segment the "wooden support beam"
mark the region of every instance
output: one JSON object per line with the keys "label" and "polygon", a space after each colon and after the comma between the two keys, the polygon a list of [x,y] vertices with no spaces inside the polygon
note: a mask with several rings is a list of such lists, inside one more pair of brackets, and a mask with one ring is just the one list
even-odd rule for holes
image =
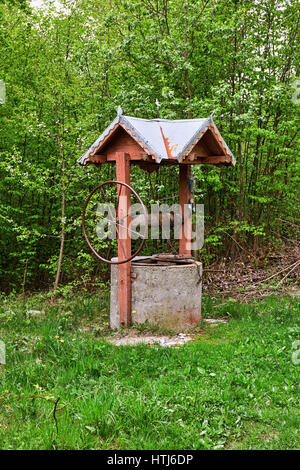
{"label": "wooden support beam", "polygon": [[[106,155],[102,154],[96,154],[93,156],[89,157],[89,162],[92,163],[100,163],[115,162],[116,160],[116,155],[121,152],[114,152],[114,153]],[[146,154],[143,152],[139,153],[130,153],[130,160],[133,161],[137,161],[155,163],[155,159],[150,155]]]}
{"label": "wooden support beam", "polygon": [[222,163],[230,163],[230,160],[231,161],[229,157],[224,155],[204,156],[196,156],[195,154],[191,154],[182,162],[181,163],[186,165],[203,164],[212,164],[216,165]]}
{"label": "wooden support beam", "polygon": [[[216,165],[220,163],[230,163],[230,157],[223,155],[202,156],[194,153],[191,153],[180,163],[185,165],[196,164],[214,164]],[[130,160],[135,163],[141,163],[145,165],[158,165],[155,161],[151,156],[144,153],[136,154],[130,154]],[[99,155],[97,154],[89,158],[89,162],[94,164],[98,164],[114,162],[116,161],[116,154],[121,152],[117,152],[109,155]],[[163,160],[159,165],[169,165],[178,163],[176,159],[172,160]]]}
{"label": "wooden support beam", "polygon": [[146,171],[149,173],[151,173],[155,171],[159,168],[159,164],[146,162],[140,162],[134,161],[136,162],[130,162],[133,164],[138,165],[141,169]]}
{"label": "wooden support beam", "polygon": [[[131,280],[130,276],[131,270],[131,261],[123,264],[118,264],[118,298],[119,306],[120,326],[126,327],[130,324],[131,318]],[[130,185],[130,155],[123,152],[116,152],[115,156],[116,164],[116,180]],[[126,229],[119,227],[118,250],[118,259],[121,261],[130,257],[131,255],[131,240]],[[119,202],[118,213],[118,218],[122,218],[130,211],[130,191],[123,186]],[[127,217],[122,224],[127,225],[129,222]]]}
{"label": "wooden support beam", "polygon": [[[155,163],[155,161],[151,156],[141,152],[142,153],[130,153],[130,155],[129,157],[131,161],[147,161]],[[115,161],[116,159],[116,155],[121,152],[116,152],[113,154],[109,154],[107,157],[107,161]]]}
{"label": "wooden support beam", "polygon": [[96,153],[96,155],[89,157],[88,161],[91,163],[95,164],[99,164],[106,163],[107,161],[107,156],[105,155],[97,155]]}
{"label": "wooden support beam", "polygon": [[186,211],[185,206],[188,203],[191,196],[189,188],[188,179],[191,173],[191,168],[189,165],[185,165],[179,164],[179,201],[181,208],[183,222],[182,226],[181,237],[179,241],[179,254],[191,254],[191,242],[192,220],[191,216],[184,220],[184,216]]}

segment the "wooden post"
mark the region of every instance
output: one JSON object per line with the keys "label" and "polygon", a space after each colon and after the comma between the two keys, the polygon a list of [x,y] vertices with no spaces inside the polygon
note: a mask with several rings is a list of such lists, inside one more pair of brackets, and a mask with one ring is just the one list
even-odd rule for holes
{"label": "wooden post", "polygon": [[191,249],[190,244],[191,238],[192,224],[192,220],[191,216],[186,220],[184,220],[185,212],[186,211],[185,206],[188,202],[191,196],[189,188],[189,184],[188,179],[191,173],[191,169],[190,165],[185,164],[179,164],[179,202],[181,207],[182,219],[182,226],[181,237],[179,241],[179,254],[191,254]]}
{"label": "wooden post", "polygon": [[[123,264],[118,264],[118,296],[119,308],[120,326],[126,327],[130,324],[131,316],[131,261]],[[123,152],[116,152],[116,180],[130,185],[130,156]],[[128,230],[118,227],[119,234],[118,241],[118,259],[120,260],[128,258],[131,256],[131,239],[128,235]],[[121,195],[118,210],[118,217],[121,218],[130,211],[130,192],[126,187],[122,186]],[[123,218],[122,225],[125,225],[129,223],[127,218]],[[123,233],[123,239],[119,239],[121,238]]]}

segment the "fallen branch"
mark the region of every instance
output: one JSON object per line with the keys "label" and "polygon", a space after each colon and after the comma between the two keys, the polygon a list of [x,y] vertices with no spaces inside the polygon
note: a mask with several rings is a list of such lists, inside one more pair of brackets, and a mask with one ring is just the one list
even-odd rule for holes
{"label": "fallen branch", "polygon": [[296,224],[286,220],[279,218],[276,219],[282,222],[286,223],[295,227],[299,229],[300,229],[300,226]]}
{"label": "fallen branch", "polygon": [[40,399],[42,399],[49,402],[53,403],[54,405],[52,412],[52,416],[54,420],[57,432],[58,434],[58,425],[56,416],[56,412],[60,411],[74,402],[79,399],[96,392],[103,388],[104,387],[100,387],[91,391],[81,395],[75,398],[69,402],[63,405],[59,408],[57,408],[58,404],[60,400],[60,396],[56,399],[53,398],[40,396],[32,395],[26,396],[28,395],[17,395],[9,393],[4,394],[0,396],[0,398],[10,397],[17,398]]}
{"label": "fallen branch", "polygon": [[96,389],[81,395],[75,398],[69,402],[65,404],[56,410],[56,411],[60,411],[66,407],[67,406],[79,399],[91,394],[92,394],[98,391],[104,387],[100,387]]}
{"label": "fallen branch", "polygon": [[203,271],[214,272],[224,272],[225,274],[226,270],[224,269],[214,269],[204,268]]}
{"label": "fallen branch", "polygon": [[298,262],[298,263],[295,264],[289,272],[288,270],[288,272],[279,282],[276,286],[276,289],[286,278],[291,272],[295,270],[300,263],[300,259]]}
{"label": "fallen branch", "polygon": [[290,265],[277,272],[276,273],[261,281],[258,281],[258,283],[261,283],[271,279],[276,276],[280,274],[288,269],[293,266],[299,264],[300,260],[297,260],[297,261]]}
{"label": "fallen branch", "polygon": [[238,243],[236,239],[231,236],[227,231],[223,230],[222,232],[224,233],[232,239],[237,245],[238,246],[244,251],[250,255],[250,256],[255,258],[254,254],[249,252],[249,251],[244,248],[243,246]]}

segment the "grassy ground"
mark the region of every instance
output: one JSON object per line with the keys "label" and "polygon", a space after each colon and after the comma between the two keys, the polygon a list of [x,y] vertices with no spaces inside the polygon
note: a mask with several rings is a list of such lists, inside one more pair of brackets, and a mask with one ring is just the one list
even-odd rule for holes
{"label": "grassy ground", "polygon": [[[300,439],[299,396],[299,366],[292,362],[293,342],[300,339],[299,300],[291,298],[269,298],[264,301],[241,304],[231,301],[220,304],[216,299],[204,298],[203,310],[207,316],[229,317],[229,322],[214,328],[202,326],[197,329],[197,340],[179,348],[150,347],[145,345],[116,347],[104,339],[108,334],[108,301],[105,294],[96,297],[89,295],[62,300],[51,306],[40,296],[27,299],[25,309],[22,304],[10,298],[2,299],[0,309],[0,336],[6,345],[6,366],[0,366],[0,449],[269,449],[288,449],[299,448]],[[17,398],[13,395],[36,395],[55,400],[60,397],[59,407],[77,397],[100,387],[99,391],[81,398],[56,413],[57,429],[52,415],[54,404],[41,399]],[[24,315],[24,310],[37,309],[42,311],[41,315]]]}

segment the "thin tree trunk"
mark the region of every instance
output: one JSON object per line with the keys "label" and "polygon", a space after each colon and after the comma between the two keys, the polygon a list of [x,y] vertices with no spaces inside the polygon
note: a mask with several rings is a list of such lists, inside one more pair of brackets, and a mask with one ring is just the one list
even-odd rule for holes
{"label": "thin tree trunk", "polygon": [[[65,164],[64,141],[64,135],[62,135],[62,140],[60,135],[58,113],[58,100],[56,94],[55,99],[55,108],[56,120],[57,140],[60,158],[62,163],[61,170],[62,183],[61,204],[61,224],[62,222],[60,248],[57,268],[56,277],[54,285],[52,301],[54,301],[56,294],[60,278],[63,257],[65,237],[65,198],[66,194],[65,175]],[[64,98],[62,108],[63,119],[62,126],[64,126]]]}
{"label": "thin tree trunk", "polygon": [[24,316],[25,314],[25,288],[27,276],[28,260],[29,259],[26,259],[24,271],[22,287],[22,295],[23,311]]}

